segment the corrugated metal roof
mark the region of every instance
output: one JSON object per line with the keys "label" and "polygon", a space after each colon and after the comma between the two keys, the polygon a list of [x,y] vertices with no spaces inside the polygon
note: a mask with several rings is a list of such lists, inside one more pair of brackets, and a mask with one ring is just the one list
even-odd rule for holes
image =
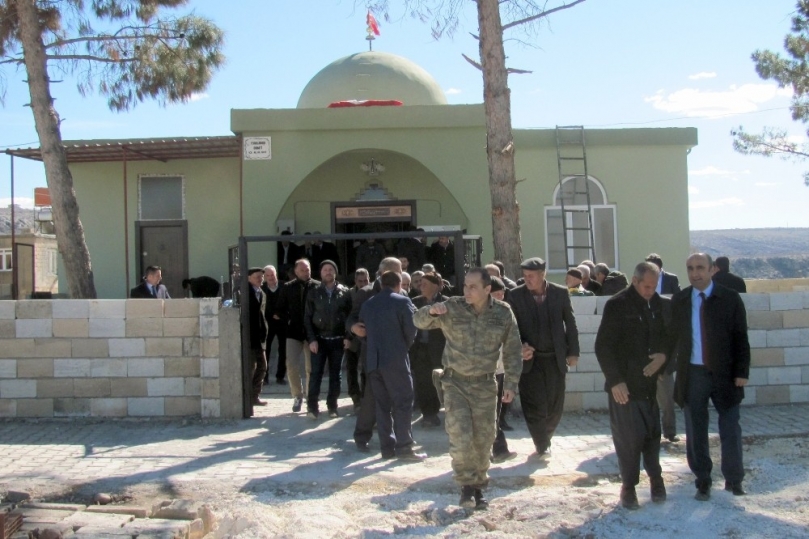
{"label": "corrugated metal roof", "polygon": [[[219,137],[195,137],[172,139],[143,139],[95,141],[65,142],[64,146],[69,163],[122,161],[125,154],[127,161],[157,160],[163,162],[178,159],[240,157],[240,138],[236,136],[221,136]],[[42,161],[41,148],[18,148],[5,150],[6,154],[24,158]]]}

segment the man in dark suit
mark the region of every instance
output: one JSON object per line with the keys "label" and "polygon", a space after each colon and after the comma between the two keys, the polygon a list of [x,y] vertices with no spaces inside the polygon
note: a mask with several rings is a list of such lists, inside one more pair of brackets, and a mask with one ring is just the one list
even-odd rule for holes
{"label": "man in dark suit", "polygon": [[261,287],[266,296],[267,305],[266,310],[267,328],[266,352],[268,363],[268,371],[265,381],[269,384],[269,362],[273,341],[277,340],[277,350],[278,362],[275,373],[276,382],[280,385],[285,385],[286,367],[286,323],[279,319],[273,317],[281,294],[281,287],[276,268],[268,264],[264,269],[264,283]]}
{"label": "man in dark suit", "polygon": [[712,462],[710,455],[708,433],[708,401],[712,401],[717,411],[722,458],[721,467],[726,489],[736,495],[745,495],[742,483],[744,476],[741,428],[739,424],[740,404],[744,397],[744,387],[749,379],[750,351],[747,333],[746,309],[739,294],[712,281],[713,262],[708,254],[696,253],[687,258],[688,277],[691,285],[672,298],[672,337],[678,364],[674,399],[684,410],[686,429],[686,444],[689,467],[696,476],[696,500],[707,501],[710,497]]}
{"label": "man in dark suit", "polygon": [[130,291],[130,298],[137,299],[171,299],[166,286],[161,284],[162,276],[162,269],[158,266],[147,266],[145,274],[142,282]]}
{"label": "man in dark suit", "polygon": [[680,291],[679,281],[677,275],[664,271],[662,258],[657,253],[651,253],[646,257],[645,261],[653,263],[659,268],[660,272],[658,279],[658,283],[656,291],[659,295],[667,295],[674,294]]}
{"label": "man in dark suit", "polygon": [[362,305],[360,312],[360,322],[365,324],[367,335],[366,371],[375,396],[377,429],[383,458],[397,457],[408,460],[420,460],[427,456],[413,451],[411,419],[413,404],[413,386],[408,352],[415,338],[417,330],[413,322],[414,306],[409,298],[401,294],[401,274],[388,270],[380,276],[381,291]]}
{"label": "man in dark suit", "polygon": [[[325,242],[322,240],[314,240],[311,247],[312,253],[312,258],[310,261],[312,265],[312,268],[317,268],[318,273],[320,268],[320,264],[325,260],[332,260],[338,269],[338,273],[339,275],[340,259],[338,251],[335,245],[330,242]],[[315,231],[312,235],[320,235],[321,231]],[[314,277],[319,278],[319,274]]]}
{"label": "man in dark suit", "polygon": [[[422,413],[422,426],[428,428],[440,426],[441,422],[438,417],[438,413],[441,407],[437,392],[432,380],[433,369],[441,368],[444,348],[446,340],[443,332],[439,329],[420,330],[410,352],[416,404]],[[435,273],[427,273],[422,276],[421,285],[422,294],[413,299],[413,303],[416,309],[438,302],[444,302],[449,298],[441,294],[443,284],[441,276]]]}
{"label": "man in dark suit", "polygon": [[[298,259],[302,257],[302,248],[294,243],[287,241],[282,241],[277,243],[277,272],[280,281],[285,282],[290,280],[289,274]],[[285,230],[281,232],[282,236],[293,234],[289,230]]]}
{"label": "man in dark suit", "polygon": [[252,402],[254,406],[265,406],[267,403],[259,398],[267,369],[267,362],[265,353],[267,332],[266,315],[266,297],[261,288],[263,281],[263,270],[259,268],[249,268],[247,277],[250,287],[248,304],[250,325],[250,356],[252,360]]}
{"label": "man in dark suit", "polygon": [[565,378],[568,368],[577,364],[579,353],[578,331],[567,288],[545,280],[545,261],[537,257],[526,260],[520,265],[525,283],[510,291],[506,298],[514,313],[519,327],[522,345],[523,370],[519,384],[519,392],[524,416],[538,455],[542,457],[549,454],[553,434],[561,419],[564,404],[565,388]]}
{"label": "man in dark suit", "polygon": [[728,257],[722,256],[716,259],[714,263],[715,272],[712,278],[713,282],[735,291],[738,293],[746,293],[746,283],[742,278],[730,272],[729,267],[730,265]]}

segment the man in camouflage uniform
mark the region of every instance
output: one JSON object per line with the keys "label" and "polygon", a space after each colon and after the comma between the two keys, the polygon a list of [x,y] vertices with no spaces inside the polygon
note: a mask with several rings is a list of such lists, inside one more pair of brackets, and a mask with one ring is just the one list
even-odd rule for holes
{"label": "man in camouflage uniform", "polygon": [[444,372],[441,378],[446,415],[445,427],[449,437],[449,448],[455,480],[462,486],[460,503],[461,507],[483,509],[488,505],[481,492],[488,484],[488,471],[490,463],[490,451],[496,435],[497,388],[495,373],[502,346],[505,374],[503,402],[509,402],[515,397],[522,367],[520,335],[515,318],[508,305],[490,297],[491,277],[483,268],[473,268],[464,278],[464,297],[457,297],[418,309],[413,321],[419,329],[442,329],[446,338],[442,360]]}

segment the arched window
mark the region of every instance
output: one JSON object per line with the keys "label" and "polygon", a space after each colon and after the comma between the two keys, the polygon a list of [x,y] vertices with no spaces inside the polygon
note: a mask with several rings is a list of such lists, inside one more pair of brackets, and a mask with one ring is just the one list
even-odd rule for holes
{"label": "arched window", "polygon": [[[573,261],[577,264],[583,260],[588,259],[605,263],[614,269],[618,267],[616,205],[608,203],[607,194],[602,184],[593,177],[574,176],[564,179],[560,187],[557,183],[553,195],[554,205],[545,207],[546,232],[546,258],[549,270],[564,271],[568,269],[568,261]],[[587,247],[590,243],[587,211],[565,212],[566,228],[562,221],[562,200],[566,210],[587,210],[587,190],[590,198],[590,213],[592,218],[594,237],[594,253]],[[565,242],[565,227],[567,231],[567,242]],[[566,243],[568,247],[567,257],[565,251]]]}

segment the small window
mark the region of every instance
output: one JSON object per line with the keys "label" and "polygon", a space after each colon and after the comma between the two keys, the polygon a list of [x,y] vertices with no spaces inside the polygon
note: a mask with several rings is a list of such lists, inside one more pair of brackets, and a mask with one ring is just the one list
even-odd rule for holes
{"label": "small window", "polygon": [[185,218],[184,209],[184,182],[182,177],[176,176],[140,176],[139,210],[141,220],[179,220]]}
{"label": "small window", "polygon": [[48,265],[47,270],[49,274],[53,275],[57,275],[58,265],[58,249],[47,249],[47,259]]}
{"label": "small window", "polygon": [[12,249],[8,248],[3,248],[5,249],[0,249],[0,271],[11,271],[13,267],[12,262]]}

